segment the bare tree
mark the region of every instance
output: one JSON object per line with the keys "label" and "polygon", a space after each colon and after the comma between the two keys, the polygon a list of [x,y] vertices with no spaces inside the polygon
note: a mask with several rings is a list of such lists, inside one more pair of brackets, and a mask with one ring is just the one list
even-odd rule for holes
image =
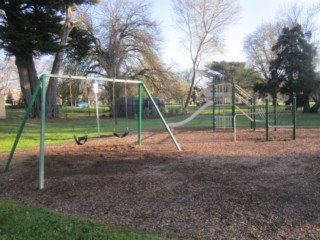
{"label": "bare tree", "polygon": [[249,63],[255,66],[256,68],[266,79],[270,77],[269,70],[269,64],[271,60],[275,57],[271,49],[276,43],[278,34],[276,30],[272,24],[263,24],[258,27],[256,31],[249,35],[245,41],[244,45],[244,49],[247,55]]}
{"label": "bare tree", "polygon": [[141,80],[148,84],[150,92],[156,92],[159,97],[161,96],[167,98],[171,96],[170,90],[172,89],[172,83],[178,79],[171,69],[165,66],[160,59],[157,53],[150,52],[150,54],[146,54],[140,60],[138,65],[130,69],[128,69],[130,73],[132,78],[140,79]]}
{"label": "bare tree", "polygon": [[[256,69],[263,76],[263,81],[257,85],[264,86],[272,77],[269,70],[271,61],[275,59],[275,55],[271,50],[280,35],[283,28],[288,27],[290,28],[298,24],[302,26],[305,33],[309,38],[309,42],[317,43],[318,34],[315,22],[315,17],[320,9],[319,5],[308,7],[294,3],[282,9],[281,9],[278,14],[275,22],[265,23],[261,24],[254,32],[248,35],[244,43],[244,50],[247,56],[248,63]],[[278,92],[276,88],[273,87],[266,91],[275,99]]]}
{"label": "bare tree", "polygon": [[[50,78],[48,86],[47,91],[46,113],[47,117],[58,117],[59,112],[59,108],[57,105],[57,87],[58,79],[56,78]],[[67,42],[67,39],[71,31],[79,22],[78,20],[72,20],[72,13],[73,13],[72,9],[73,5],[66,5],[65,8],[65,12],[66,16],[61,35],[60,45],[65,46]],[[62,69],[61,68],[64,52],[65,51],[61,48],[60,50],[56,52],[51,72],[53,74],[59,74]]]}
{"label": "bare tree", "polygon": [[[148,2],[143,0],[117,0],[113,1],[104,1],[99,8],[92,9],[79,9],[78,15],[84,24],[83,28],[88,31],[92,37],[92,48],[89,53],[94,63],[98,63],[96,67],[97,71],[96,74],[103,74],[108,77],[137,79],[142,80],[148,83],[150,90],[158,93],[163,96],[170,87],[169,83],[172,79],[172,74],[170,70],[165,67],[160,58],[159,46],[161,45],[159,23],[151,18],[152,5]],[[116,86],[115,90],[116,96],[123,95],[123,89]],[[98,17],[99,21],[92,21]],[[109,92],[112,92],[109,85]]]}
{"label": "bare tree", "polygon": [[[273,47],[277,41],[278,35],[278,30],[271,24],[263,24],[258,27],[256,31],[249,35],[246,39],[244,45],[244,50],[247,56],[248,61],[250,65],[255,67],[256,70],[261,74],[263,78],[263,82],[261,84],[267,83],[271,78],[271,74],[269,70],[270,66],[270,62],[275,58],[275,53],[271,51]],[[275,89],[271,89],[276,92],[269,93],[275,97],[277,93]]]}
{"label": "bare tree", "polygon": [[188,94],[189,84],[182,80],[178,81],[172,82],[171,94],[171,99],[178,103],[183,103],[183,102],[186,98]]}
{"label": "bare tree", "polygon": [[173,6],[176,17],[176,21],[179,28],[183,34],[183,42],[186,48],[189,52],[190,59],[192,63],[192,70],[191,83],[184,106],[186,109],[190,100],[195,83],[196,75],[199,67],[205,54],[212,54],[213,51],[222,51],[222,35],[227,26],[236,21],[235,20],[239,10],[239,6],[236,0],[173,0]]}
{"label": "bare tree", "polygon": [[314,5],[306,6],[295,2],[291,5],[288,5],[287,7],[280,10],[278,15],[276,19],[277,19],[275,25],[278,30],[278,34],[280,35],[283,28],[286,27],[291,28],[299,24],[301,25],[303,30],[305,34],[309,34],[309,42],[319,42],[319,31],[317,25],[317,21],[316,17],[320,10],[320,3]]}
{"label": "bare tree", "polygon": [[[113,1],[104,1],[100,9],[96,9],[93,14],[88,11],[80,10],[79,14],[86,30],[90,32],[94,37],[94,48],[92,53],[105,71],[108,77],[118,77],[127,72],[129,68],[148,59],[148,55],[151,56],[157,51],[157,37],[159,34],[158,24],[154,21],[150,19],[151,13],[151,5],[141,0],[137,1],[129,0],[117,0]],[[92,20],[99,15],[100,22]]]}
{"label": "bare tree", "polygon": [[18,82],[17,77],[18,77],[17,73],[17,69],[15,65],[14,60],[10,58],[3,60],[0,66],[0,93],[6,94],[15,86],[13,85],[18,85]]}

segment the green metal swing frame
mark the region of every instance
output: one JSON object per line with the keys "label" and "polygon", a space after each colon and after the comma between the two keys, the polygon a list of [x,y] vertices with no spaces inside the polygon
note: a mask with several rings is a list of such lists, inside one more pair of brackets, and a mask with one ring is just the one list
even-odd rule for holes
{"label": "green metal swing frame", "polygon": [[142,143],[142,95],[144,90],[148,97],[150,98],[153,105],[160,117],[162,122],[170,136],[178,151],[181,151],[179,144],[165,120],[153,98],[144,82],[140,81],[131,80],[115,79],[96,77],[74,76],[66,75],[46,74],[42,74],[39,79],[36,86],[30,102],[27,108],[23,119],[20,126],[16,137],[9,156],[6,163],[4,167],[4,172],[8,171],[11,162],[18,143],[19,141],[35,101],[35,100],[41,90],[41,104],[40,127],[40,145],[39,168],[39,189],[44,189],[44,185],[45,147],[45,136],[46,114],[45,116],[46,108],[46,88],[47,82],[50,77],[56,78],[73,79],[78,79],[90,81],[95,81],[118,82],[138,85],[139,99],[138,124],[138,144],[141,145]]}

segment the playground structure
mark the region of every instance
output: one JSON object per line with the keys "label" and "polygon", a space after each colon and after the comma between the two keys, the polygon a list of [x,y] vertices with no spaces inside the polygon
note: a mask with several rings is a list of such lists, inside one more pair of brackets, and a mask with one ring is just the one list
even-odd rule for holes
{"label": "playground structure", "polygon": [[207,108],[213,105],[213,102],[211,101],[206,102],[204,105],[203,105],[191,115],[187,118],[179,122],[177,122],[169,123],[168,126],[173,128],[176,127],[180,127],[186,124],[195,118],[203,111]]}
{"label": "playground structure", "polygon": [[255,131],[258,124],[260,124],[260,127],[264,127],[266,132],[266,140],[270,141],[270,129],[274,129],[274,131],[280,128],[292,129],[292,139],[296,139],[296,101],[294,97],[292,106],[280,105],[275,98],[272,106],[274,111],[270,111],[271,107],[267,98],[264,103],[257,104],[255,96],[252,96],[239,86],[233,83],[220,83],[218,84],[212,84],[212,94],[208,97],[207,102],[203,105],[191,115],[182,121],[168,124],[171,128],[180,127],[191,121],[203,112],[207,108],[211,106],[212,108],[212,128],[214,131],[219,129],[228,130],[234,130],[234,141],[236,141],[237,120],[241,118],[245,120],[250,128]]}
{"label": "playground structure", "polygon": [[182,151],[175,137],[166,122],[153,98],[145,84],[141,81],[130,80],[116,79],[103,78],[80,76],[75,76],[48,74],[42,74],[40,77],[36,86],[30,102],[27,107],[26,112],[22,121],[15,140],[9,156],[7,161],[4,167],[4,171],[7,172],[9,168],[11,162],[15,151],[22,133],[35,101],[38,94],[41,94],[41,105],[40,128],[40,145],[39,168],[39,188],[42,189],[44,188],[44,177],[45,138],[45,128],[46,118],[45,114],[46,110],[46,90],[47,82],[50,77],[59,78],[70,79],[78,79],[88,81],[101,81],[117,83],[134,84],[138,85],[139,101],[138,128],[138,144],[142,145],[142,105],[143,101],[142,97],[143,89],[145,93],[146,93],[160,117],[160,118],[177,149],[177,150]]}
{"label": "playground structure", "polygon": [[243,117],[249,124],[251,129],[255,131],[258,123],[262,123],[264,125],[266,132],[266,141],[270,140],[270,129],[274,129],[275,132],[279,128],[285,128],[292,129],[292,139],[296,139],[296,101],[294,97],[292,106],[280,105],[276,98],[272,105],[274,111],[270,111],[269,101],[267,98],[264,104],[257,104],[255,96],[251,96],[243,89],[239,86],[233,83],[221,83],[219,84],[213,85],[212,92],[213,92],[212,97],[215,104],[213,104],[213,130],[220,129],[233,129],[234,133],[234,141],[236,141],[237,118]]}
{"label": "playground structure", "polygon": [[[280,128],[285,128],[292,129],[292,138],[295,139],[296,135],[296,111],[295,98],[291,107],[285,105],[280,112],[277,102],[273,105],[274,111],[269,113],[269,102],[267,99],[264,105],[256,105],[254,97],[250,97],[244,90],[234,84],[226,83],[214,85],[212,97],[212,101],[208,101],[194,113],[186,119],[180,122],[167,124],[161,113],[158,106],[146,86],[142,81],[102,78],[79,76],[74,76],[47,74],[40,75],[40,77],[19,129],[10,154],[3,170],[8,171],[11,162],[16,148],[34,103],[38,94],[41,93],[40,145],[39,174],[39,189],[44,188],[44,160],[45,152],[44,148],[45,144],[45,121],[46,85],[47,81],[50,77],[70,79],[78,79],[88,81],[103,81],[117,83],[134,84],[138,85],[138,97],[139,101],[138,106],[138,144],[142,145],[142,119],[143,103],[142,92],[144,90],[158,114],[178,151],[182,151],[170,128],[171,127],[179,127],[189,122],[201,113],[205,109],[212,106],[213,110],[213,130],[221,128],[234,130],[234,140],[236,140],[236,126],[238,118],[243,117],[248,120],[251,128],[255,130],[257,123],[261,122],[265,123],[266,135],[266,140],[269,140],[269,135],[270,129],[276,130]],[[82,145],[87,139],[78,138],[79,144],[77,145]],[[283,114],[290,117],[283,118]],[[282,117],[286,122],[280,121]]]}

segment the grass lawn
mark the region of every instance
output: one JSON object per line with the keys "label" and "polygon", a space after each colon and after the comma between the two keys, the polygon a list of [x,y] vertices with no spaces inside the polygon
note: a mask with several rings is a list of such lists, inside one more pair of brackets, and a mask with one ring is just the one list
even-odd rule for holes
{"label": "grass lawn", "polygon": [[50,239],[55,240],[83,240],[107,240],[125,240],[129,239],[150,240],[161,240],[168,239],[163,237],[144,233],[128,229],[106,225],[103,223],[85,218],[73,217],[53,212],[42,208],[31,206],[26,206],[9,201],[4,200],[0,200],[0,240],[9,240],[13,239],[18,240]]}
{"label": "grass lawn", "polygon": [[[65,108],[61,109],[61,119],[52,121],[47,120],[46,125],[45,145],[58,144],[73,141],[73,135],[79,136],[88,135],[89,138],[98,136],[97,125],[94,108],[90,109],[90,113],[84,108],[75,108],[66,110]],[[0,152],[6,152],[10,151],[22,120],[24,112],[24,109],[9,108],[7,111],[7,119],[0,119],[0,126],[2,135],[2,139],[0,147]],[[127,127],[131,132],[138,131],[138,123],[137,119],[127,119],[119,118],[115,126],[114,119],[107,117],[100,117],[100,135],[111,135],[114,131],[121,134],[126,131]],[[39,131],[40,121],[36,119],[29,119],[23,132],[17,148],[20,149],[39,146]],[[203,113],[187,124],[180,128],[212,128],[212,108],[207,108]],[[298,111],[297,116],[297,128],[320,128],[320,113],[316,114],[304,114]],[[144,130],[165,130],[163,123],[158,117],[153,119],[143,119],[142,126]],[[291,117],[290,112],[280,115],[278,123],[285,125],[291,122]],[[176,116],[165,116],[166,122],[178,122],[188,117],[185,115],[180,115]],[[237,127],[249,127],[250,123],[242,116],[237,117]],[[106,108],[101,106],[100,112],[102,116]],[[197,109],[192,106],[188,109],[191,113]],[[260,122],[257,127],[264,127],[266,123]],[[229,108],[223,112],[230,111]]]}

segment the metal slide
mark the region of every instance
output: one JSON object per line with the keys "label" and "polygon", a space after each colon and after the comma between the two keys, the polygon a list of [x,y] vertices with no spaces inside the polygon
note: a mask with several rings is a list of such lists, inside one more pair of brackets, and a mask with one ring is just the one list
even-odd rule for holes
{"label": "metal slide", "polygon": [[207,102],[191,115],[187,118],[179,122],[169,123],[168,122],[168,126],[174,128],[174,127],[178,127],[182,126],[186,124],[192,120],[196,117],[203,111],[208,107],[213,105],[213,102],[211,101],[209,101]]}

